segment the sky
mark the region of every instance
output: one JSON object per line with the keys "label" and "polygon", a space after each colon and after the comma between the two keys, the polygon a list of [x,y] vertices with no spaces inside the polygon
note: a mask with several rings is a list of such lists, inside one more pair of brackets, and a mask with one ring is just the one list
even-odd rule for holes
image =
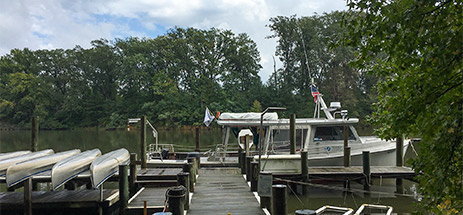
{"label": "sky", "polygon": [[[7,54],[14,48],[28,48],[33,50],[42,49],[54,49],[59,48],[70,49],[78,45],[84,48],[89,48],[92,40],[103,38],[110,40],[117,38],[138,37],[154,38],[165,33],[171,28],[175,26],[186,28],[191,27],[202,29],[218,28],[232,30],[235,34],[246,33],[255,41],[261,55],[261,64],[264,68],[258,73],[264,82],[268,79],[273,70],[273,57],[278,39],[265,39],[272,34],[267,26],[271,17],[296,15],[300,17],[347,9],[345,0],[0,0],[0,56]],[[281,67],[281,63],[277,62],[277,67]]]}

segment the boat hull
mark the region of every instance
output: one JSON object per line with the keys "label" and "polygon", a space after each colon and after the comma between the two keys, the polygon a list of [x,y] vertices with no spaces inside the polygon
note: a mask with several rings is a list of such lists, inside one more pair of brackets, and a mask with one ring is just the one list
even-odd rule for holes
{"label": "boat hull", "polygon": [[[268,171],[276,173],[301,173],[300,154],[291,155],[287,154],[285,155],[265,155],[261,157],[261,171]],[[394,147],[384,148],[383,146],[382,150],[374,150],[374,147],[370,153],[370,166],[396,166],[396,148]],[[344,160],[343,155],[338,154],[327,154],[323,156],[319,154],[311,155],[309,150],[308,166],[343,166]],[[351,166],[362,166],[363,159],[362,158],[362,151],[367,149],[362,149],[354,150],[351,155]],[[404,146],[404,156],[409,144],[408,142]],[[258,160],[258,156],[254,156],[254,160]]]}
{"label": "boat hull", "polygon": [[94,150],[89,150],[69,157],[62,160],[56,163],[53,167],[51,172],[52,184],[53,190],[56,190],[70,180],[74,178],[79,174],[85,171],[89,170],[91,164],[97,157],[101,156],[101,151],[98,149],[92,149]]}
{"label": "boat hull", "polygon": [[15,185],[25,180],[30,177],[46,171],[50,171],[55,163],[66,158],[76,154],[80,153],[80,150],[76,149],[54,154],[33,159],[21,162],[11,166],[7,168],[6,174],[6,178],[7,186],[10,187]]}
{"label": "boat hull", "polygon": [[8,168],[9,167],[16,164],[27,160],[33,159],[44,156],[53,154],[55,152],[51,149],[47,149],[41,151],[30,153],[14,157],[11,157],[7,159],[3,160],[0,161],[0,176],[5,176],[6,172]]}
{"label": "boat hull", "polygon": [[118,172],[118,166],[122,164],[127,164],[130,159],[130,154],[126,149],[122,148],[105,154],[101,156],[94,160],[90,166],[91,180],[93,188],[97,188],[107,180],[111,176]]}
{"label": "boat hull", "polygon": [[15,157],[31,153],[31,151],[15,151],[17,152],[1,153],[0,156],[0,161]]}

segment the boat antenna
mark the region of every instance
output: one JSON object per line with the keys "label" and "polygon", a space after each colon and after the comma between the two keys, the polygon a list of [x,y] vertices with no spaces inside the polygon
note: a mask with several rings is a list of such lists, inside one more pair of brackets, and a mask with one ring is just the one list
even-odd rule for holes
{"label": "boat antenna", "polygon": [[297,30],[299,34],[303,47],[303,50],[305,58],[305,63],[308,71],[309,77],[310,78],[312,82],[311,84],[314,84],[314,78],[312,78],[310,71],[310,70],[308,62],[308,56],[306,50],[306,48],[303,36],[302,31],[298,23],[296,23],[297,26]]}

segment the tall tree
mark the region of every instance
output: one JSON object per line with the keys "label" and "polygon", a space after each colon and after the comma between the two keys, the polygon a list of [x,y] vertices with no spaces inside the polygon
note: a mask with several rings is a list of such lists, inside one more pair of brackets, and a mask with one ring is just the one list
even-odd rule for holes
{"label": "tall tree", "polygon": [[390,139],[404,134],[408,136],[415,135],[422,137],[421,154],[411,163],[418,174],[420,190],[424,197],[420,204],[418,213],[457,214],[463,212],[463,48],[463,3],[459,1],[447,1],[431,0],[427,1],[413,0],[392,1],[370,0],[350,0],[348,3],[351,15],[346,17],[346,25],[349,30],[344,41],[359,47],[356,65],[377,75],[379,79],[378,85],[379,101],[372,119],[380,128],[377,133],[382,137]]}

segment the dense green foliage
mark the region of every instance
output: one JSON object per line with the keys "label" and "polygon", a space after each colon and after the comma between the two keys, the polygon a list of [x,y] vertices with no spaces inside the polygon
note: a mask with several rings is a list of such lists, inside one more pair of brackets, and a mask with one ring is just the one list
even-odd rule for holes
{"label": "dense green foliage", "polygon": [[[206,30],[176,28],[157,38],[130,38],[111,41],[103,39],[93,41],[89,50],[78,46],[73,49],[37,50],[15,49],[0,58],[0,122],[25,127],[33,114],[41,117],[41,128],[59,129],[96,126],[109,127],[124,126],[127,119],[145,114],[158,126],[175,127],[201,124],[205,106],[212,111],[233,112],[261,111],[268,106],[286,106],[290,111],[281,114],[286,116],[294,112],[300,117],[313,117],[314,104],[310,91],[310,76],[314,77],[321,91],[326,94],[326,101],[340,101],[351,111],[350,116],[363,117],[372,112],[370,106],[375,94],[372,88],[375,80],[363,72],[349,67],[348,62],[354,58],[352,48],[330,46],[340,40],[342,12],[327,14],[301,18],[289,17],[277,17],[270,20],[270,28],[278,39],[277,55],[284,64],[282,68],[275,70],[267,84],[263,85],[257,73],[261,70],[259,55],[256,45],[245,33],[236,35],[230,31],[214,29]],[[310,68],[310,75],[306,65],[301,38],[305,40]],[[298,32],[299,27],[302,31],[302,38]]]}
{"label": "dense green foliage", "polygon": [[377,133],[384,138],[391,138],[401,135],[416,135],[422,137],[421,152],[418,158],[411,163],[419,174],[420,190],[424,197],[417,213],[458,214],[463,212],[463,72],[463,5],[462,1],[414,0],[391,1],[373,0],[352,0],[348,2],[352,14],[345,20],[348,31],[345,41],[349,44],[359,47],[357,65],[373,73],[379,78],[378,85],[379,101],[372,119],[380,128]]}
{"label": "dense green foliage", "polygon": [[158,125],[173,126],[201,124],[205,106],[213,110],[241,112],[250,110],[255,100],[259,99],[262,86],[258,72],[262,68],[259,64],[259,55],[255,43],[245,34],[234,35],[231,31],[213,29],[205,30],[174,28],[165,35],[152,39],[128,38],[124,40],[118,39],[112,42],[104,39],[93,41],[90,49],[77,48],[66,50],[60,49],[32,51],[28,49],[21,50],[15,49],[0,59],[0,120],[21,127],[28,123],[33,114],[41,117],[41,128],[63,128],[98,126],[110,127],[124,125],[127,119],[145,114]]}

